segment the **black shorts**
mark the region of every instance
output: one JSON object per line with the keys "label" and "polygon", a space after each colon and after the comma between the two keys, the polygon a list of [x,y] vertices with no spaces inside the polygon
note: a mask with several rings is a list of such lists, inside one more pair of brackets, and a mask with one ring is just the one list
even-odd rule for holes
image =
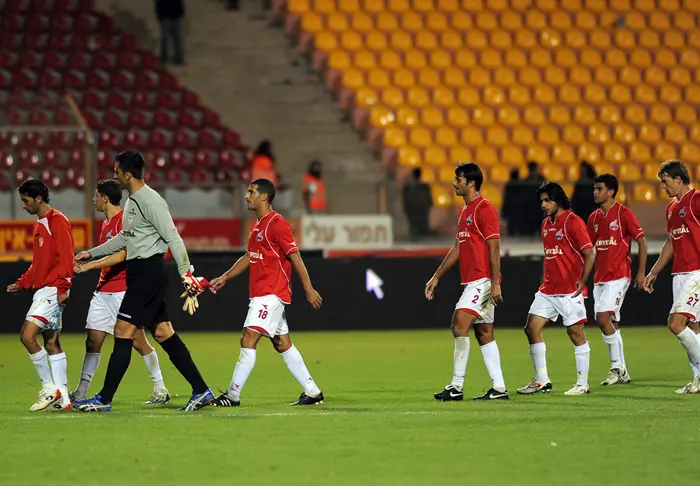
{"label": "black shorts", "polygon": [[158,323],[170,321],[167,307],[166,298],[168,279],[165,262],[162,255],[158,255],[145,259],[135,259],[126,261],[126,281],[127,289],[118,313],[118,319],[128,322],[136,326],[141,326],[151,329]]}

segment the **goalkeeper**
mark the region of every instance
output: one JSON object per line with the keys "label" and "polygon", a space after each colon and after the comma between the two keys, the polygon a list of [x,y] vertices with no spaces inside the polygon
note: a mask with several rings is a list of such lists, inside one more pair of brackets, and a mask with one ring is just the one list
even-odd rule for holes
{"label": "goalkeeper", "polygon": [[126,248],[126,280],[127,290],[118,313],[118,319],[114,329],[114,349],[110,358],[102,391],[79,406],[82,411],[111,411],[113,398],[130,362],[132,343],[135,334],[139,326],[147,328],[169,357],[172,363],[193,388],[192,397],[182,411],[195,411],[209,404],[214,398],[192,359],[189,350],[172,327],[165,299],[168,281],[164,256],[169,247],[177,264],[187,296],[186,307],[192,314],[196,309],[196,298],[208,284],[194,277],[185,246],[175,227],[166,201],[144,182],[145,160],[138,151],[125,151],[116,156],[114,176],[129,193],[129,197],[124,208],[122,231],[105,243],[90,250],[79,253],[75,258],[76,263],[103,258]]}

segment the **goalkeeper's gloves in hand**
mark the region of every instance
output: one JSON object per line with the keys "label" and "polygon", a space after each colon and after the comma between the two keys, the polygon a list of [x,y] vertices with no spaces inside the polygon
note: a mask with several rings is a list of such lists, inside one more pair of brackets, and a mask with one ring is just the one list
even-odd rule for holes
{"label": "goalkeeper's gloves in hand", "polygon": [[183,307],[182,306],[183,311],[188,312],[190,316],[195,313],[199,306],[198,300],[196,296],[191,296],[184,292],[180,297],[186,297]]}
{"label": "goalkeeper's gloves in hand", "polygon": [[182,276],[182,280],[185,290],[180,297],[185,299],[183,310],[187,312],[192,316],[199,306],[197,297],[206,289],[210,286],[209,282],[204,278],[200,277],[196,277],[193,275],[194,267],[190,265],[190,269]]}

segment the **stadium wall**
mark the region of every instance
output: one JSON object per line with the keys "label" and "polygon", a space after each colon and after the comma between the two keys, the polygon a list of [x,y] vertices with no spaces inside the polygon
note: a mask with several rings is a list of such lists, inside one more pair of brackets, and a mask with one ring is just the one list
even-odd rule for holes
{"label": "stadium wall", "polygon": [[[287,308],[287,317],[292,330],[350,330],[448,328],[452,311],[461,292],[458,269],[453,269],[442,279],[433,302],[426,301],[423,295],[424,286],[439,263],[440,258],[351,258],[324,259],[320,253],[304,252],[304,258],[315,286],[324,299],[323,308],[316,312],[306,303],[300,281],[295,278],[293,284],[293,304]],[[179,297],[182,289],[175,267],[171,266],[169,297],[170,312],[176,329],[184,331],[240,331],[246,315],[248,300],[248,274],[230,282],[218,295],[206,294],[200,297],[200,308],[192,318],[181,310],[182,302]],[[533,257],[507,257],[502,259],[503,289],[505,301],[496,312],[496,325],[504,327],[522,327],[540,279],[542,259]],[[671,279],[668,270],[659,277],[655,293],[649,296],[630,288],[622,312],[623,326],[650,325],[664,325],[671,303]],[[98,273],[77,276],[64,317],[64,332],[82,332]],[[31,302],[31,292],[13,295],[1,292],[0,305],[4,315],[0,323],[0,333],[17,333]],[[224,272],[241,255],[233,253],[192,254],[197,275],[213,278]],[[25,262],[0,263],[0,275],[5,284],[12,283],[29,265]],[[369,269],[382,280],[381,291],[367,290],[367,273]],[[592,318],[592,293],[588,293],[589,318]],[[656,259],[656,255],[649,255],[650,266]]]}

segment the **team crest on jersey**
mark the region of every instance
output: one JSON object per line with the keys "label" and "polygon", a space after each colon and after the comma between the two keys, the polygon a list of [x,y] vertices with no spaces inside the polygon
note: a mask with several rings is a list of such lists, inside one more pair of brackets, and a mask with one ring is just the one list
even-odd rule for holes
{"label": "team crest on jersey", "polygon": [[615,220],[611,222],[610,221],[609,228],[612,230],[617,230],[619,229],[619,225],[617,220]]}
{"label": "team crest on jersey", "polygon": [[259,232],[256,237],[256,238],[258,242],[262,242],[264,237],[264,236],[262,232]]}
{"label": "team crest on jersey", "polygon": [[131,225],[133,223],[134,217],[133,215],[129,215],[127,219],[129,225]]}
{"label": "team crest on jersey", "polygon": [[466,219],[466,223],[467,225],[471,225],[473,223],[473,219],[471,214],[469,214]]}
{"label": "team crest on jersey", "polygon": [[598,224],[594,224],[593,229],[594,227],[594,232],[597,233],[598,231]]}
{"label": "team crest on jersey", "polygon": [[111,230],[106,233],[106,239],[111,239],[113,236],[113,234]]}
{"label": "team crest on jersey", "polygon": [[672,211],[669,211],[667,215],[667,219],[670,220],[672,216]]}
{"label": "team crest on jersey", "polygon": [[42,247],[44,242],[43,237],[39,237],[38,242],[39,240],[39,246]]}
{"label": "team crest on jersey", "polygon": [[685,218],[686,214],[686,212],[685,208],[681,208],[679,212],[679,216],[682,218]]}
{"label": "team crest on jersey", "polygon": [[563,231],[561,228],[560,231],[559,229],[555,235],[555,236],[557,240],[562,240],[564,236]]}

